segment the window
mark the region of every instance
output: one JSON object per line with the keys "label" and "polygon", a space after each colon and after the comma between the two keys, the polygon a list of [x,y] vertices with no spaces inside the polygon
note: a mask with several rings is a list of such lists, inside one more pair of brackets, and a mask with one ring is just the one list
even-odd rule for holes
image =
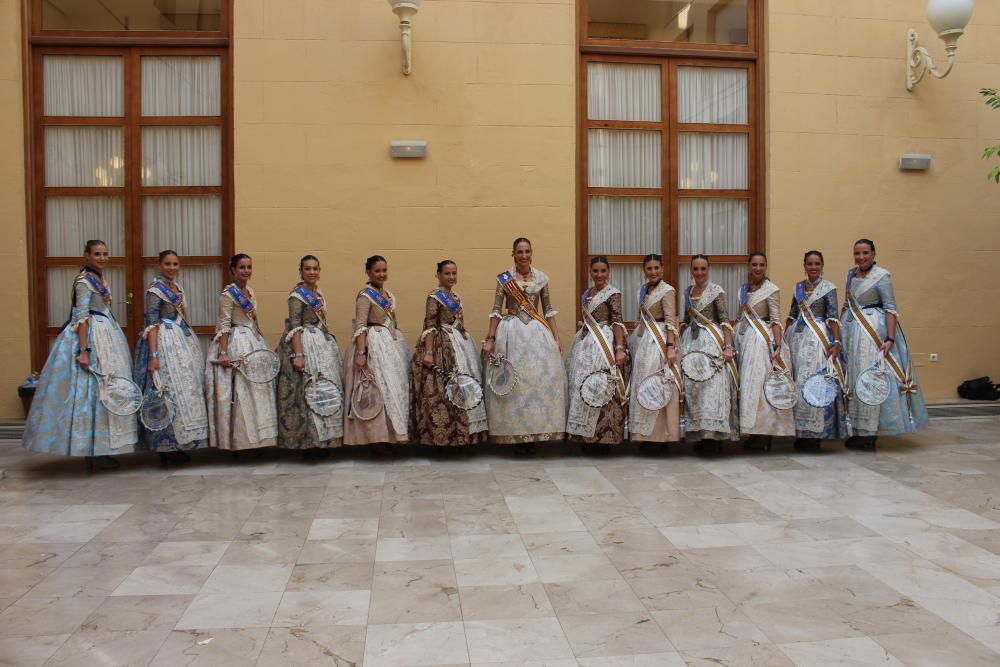
{"label": "window", "polygon": [[580,139],[579,288],[588,284],[589,256],[605,254],[612,263],[613,281],[622,291],[625,318],[634,322],[638,316],[637,292],[644,279],[640,260],[650,252],[664,255],[665,278],[681,291],[688,284],[690,256],[707,253],[713,262],[712,280],[723,285],[733,306],[744,278],[747,254],[758,247],[759,209],[757,64],[754,56],[717,58],[679,56],[668,47],[654,56],[605,55],[606,47],[588,54],[587,40],[595,18],[626,17],[631,12],[662,10],[661,5],[691,6],[691,16],[703,16],[714,8],[740,6],[743,17],[748,3],[702,2],[588,2],[587,32],[581,35],[582,61]]}
{"label": "window", "polygon": [[45,31],[130,32],[221,32],[224,26],[222,0],[44,0],[35,4],[35,25]]}
{"label": "window", "polygon": [[[32,44],[32,150],[33,176],[32,225],[35,230],[32,261],[36,277],[34,324],[36,368],[43,363],[51,342],[70,314],[72,278],[79,270],[85,240],[105,239],[112,255],[106,276],[113,294],[115,315],[133,343],[143,327],[143,295],[161,250],[171,248],[181,255],[184,263],[180,279],[187,293],[189,322],[204,340],[213,332],[217,300],[225,275],[225,262],[232,245],[230,66],[226,47],[177,46],[115,46],[117,37],[104,37],[100,46]],[[59,8],[81,20],[94,6],[171,9],[210,7],[213,3],[45,1],[41,15]]]}
{"label": "window", "polygon": [[690,43],[728,45],[746,45],[748,41],[748,1],[743,0],[588,0],[587,37],[597,39],[624,39],[671,43]]}

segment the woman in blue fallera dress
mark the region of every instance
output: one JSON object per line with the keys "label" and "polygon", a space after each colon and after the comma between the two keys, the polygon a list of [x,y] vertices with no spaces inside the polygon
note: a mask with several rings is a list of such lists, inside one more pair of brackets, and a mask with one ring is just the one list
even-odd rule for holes
{"label": "woman in blue fallera dress", "polygon": [[111,455],[133,452],[138,438],[136,415],[118,416],[110,413],[99,400],[99,382],[90,369],[131,379],[132,371],[129,348],[125,337],[111,310],[112,296],[104,278],[104,271],[109,261],[109,248],[103,241],[91,240],[86,243],[84,254],[86,264],[74,280],[71,317],[56,340],[41,374],[25,429],[24,446],[41,453],[88,457],[88,467],[95,465],[103,469],[117,468],[120,464]]}
{"label": "woman in blue fallera dress", "polygon": [[[837,290],[834,284],[823,277],[824,258],[820,251],[812,250],[804,255],[805,279],[796,285],[789,315],[786,324],[785,339],[791,351],[795,383],[801,389],[806,381],[818,373],[834,371],[842,389],[845,379],[842,354],[841,325],[838,316]],[[815,407],[800,399],[794,408],[796,435],[794,446],[797,451],[819,451],[822,440],[846,438],[848,434],[845,418],[844,396],[841,390],[832,404],[825,407]]]}
{"label": "woman in blue fallera dress", "polygon": [[849,410],[853,434],[846,444],[848,448],[874,451],[878,435],[894,435],[917,431],[928,419],[925,401],[912,365],[911,352],[901,327],[890,272],[876,264],[875,244],[871,240],[861,239],[855,243],[853,251],[856,266],[848,272],[845,304],[843,310],[843,337],[847,356],[849,381],[853,387],[859,375],[884,356],[889,368],[890,391],[888,399],[880,405],[872,406],[856,399],[850,401]]}
{"label": "woman in blue fallera dress", "polygon": [[154,374],[173,400],[175,408],[174,421],[163,431],[151,431],[140,425],[142,447],[157,452],[163,465],[176,462],[187,462],[189,458],[185,450],[208,446],[208,421],[204,387],[204,361],[199,341],[186,320],[186,295],[177,278],[180,268],[180,258],[175,251],[165,250],[159,254],[158,273],[147,288],[144,297],[144,331],[136,346],[135,361],[135,381],[145,392],[154,391]]}

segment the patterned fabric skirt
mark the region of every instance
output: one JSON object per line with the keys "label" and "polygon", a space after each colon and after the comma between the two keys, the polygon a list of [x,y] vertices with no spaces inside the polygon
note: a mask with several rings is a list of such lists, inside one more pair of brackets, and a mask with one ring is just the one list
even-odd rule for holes
{"label": "patterned fabric skirt", "polygon": [[[811,439],[837,439],[847,437],[847,432],[843,396],[839,393],[834,403],[826,407],[813,407],[802,398],[802,386],[810,378],[819,372],[827,370],[827,358],[820,341],[806,323],[800,320],[786,331],[786,341],[790,349],[795,381],[799,391],[800,399],[794,409],[794,418],[797,437]],[[823,320],[819,319],[820,325],[823,326]]]}
{"label": "patterned fabric skirt", "polygon": [[[855,398],[849,402],[849,411],[854,435],[866,437],[882,435],[892,435],[914,432],[923,426],[928,419],[924,396],[919,389],[908,395],[900,392],[899,383],[894,373],[890,369],[889,378],[891,387],[889,398],[880,406],[870,406]],[[847,371],[849,384],[853,387],[859,375],[878,359],[879,351],[860,323],[849,314],[845,319],[842,331],[848,363]],[[895,342],[890,352],[899,362],[902,369],[906,371],[910,357],[910,351],[902,327],[897,324]],[[886,335],[885,312],[882,308],[866,308],[862,311],[870,320],[883,341]],[[917,382],[915,369],[912,381]]]}
{"label": "patterned fabric skirt", "polygon": [[[423,365],[423,344],[417,346],[411,365],[409,438],[411,443],[441,446],[459,446],[485,442],[487,438],[487,422],[484,403],[471,410],[462,409],[449,402],[445,395],[446,379],[433,370]],[[456,369],[475,378],[482,384],[482,373],[479,355],[473,337],[451,329],[439,329],[436,333],[433,347],[434,365],[444,370]]]}
{"label": "patterned fabric skirt", "polygon": [[504,354],[516,369],[518,381],[513,391],[504,396],[497,396],[487,387],[485,392],[489,425],[490,440],[502,444],[528,443],[537,441],[560,440],[564,437],[566,410],[566,380],[565,371],[559,350],[549,329],[533,318],[526,323],[508,314],[497,327],[494,353]]}
{"label": "patterned fabric skirt", "polygon": [[[109,413],[98,398],[99,384],[97,378],[77,365],[78,341],[77,334],[67,326],[56,340],[41,375],[26,424],[23,445],[36,452],[72,456],[114,455],[132,452],[138,439],[137,415],[119,416]],[[93,314],[89,318],[89,343],[92,350],[90,357],[92,367],[106,373],[111,373],[131,379],[132,373],[128,344],[121,329],[112,318]]]}
{"label": "patterned fabric skirt", "polygon": [[340,390],[343,397],[343,375],[341,353],[335,337],[327,335],[317,327],[305,327],[300,334],[301,348],[306,355],[304,374],[296,371],[290,356],[294,351],[290,342],[283,336],[277,351],[282,365],[277,380],[278,430],[277,445],[282,448],[293,449],[326,448],[339,447],[343,442],[344,408],[329,416],[319,416],[310,409],[305,399],[305,393],[309,377],[318,375],[333,382]]}
{"label": "patterned fabric skirt", "polygon": [[[740,382],[739,407],[740,419],[740,431],[742,435],[794,436],[795,430],[793,410],[777,410],[765,399],[764,384],[765,380],[772,367],[769,344],[765,343],[755,329],[748,324],[743,333],[736,336],[736,345],[739,356]],[[780,353],[787,369],[792,366],[787,346],[782,344]]]}
{"label": "patterned fabric skirt", "polygon": [[360,445],[380,443],[404,443],[408,440],[409,386],[409,349],[401,331],[374,325],[368,328],[367,335],[368,365],[375,378],[383,397],[384,407],[373,419],[364,420],[351,414],[349,402],[357,382],[357,372],[354,360],[356,347],[354,341],[349,348],[345,360],[344,396],[349,406],[345,408],[344,437],[343,442],[347,445]]}
{"label": "patterned fabric skirt", "polygon": [[[642,407],[638,400],[638,385],[652,374],[659,372],[664,362],[656,340],[644,329],[644,325],[640,323],[629,339],[632,356],[632,367],[629,412],[629,439],[638,442],[678,442],[682,436],[680,425],[680,392],[672,385],[674,390],[670,402],[661,410],[654,412]],[[667,341],[665,326],[661,323],[656,324]],[[636,334],[642,330],[642,337]]]}
{"label": "patterned fabric skirt", "polygon": [[[143,449],[154,451],[187,450],[209,446],[209,428],[204,386],[204,361],[198,336],[182,325],[161,323],[157,328],[157,349],[159,353],[158,375],[162,386],[166,388],[173,399],[176,411],[174,420],[166,429],[159,431],[150,431],[139,424]],[[135,381],[146,392],[154,390],[153,376],[148,372],[149,348],[147,337],[142,337],[136,346],[135,359]]]}
{"label": "patterned fabric skirt", "polygon": [[[566,441],[607,444],[622,444],[625,438],[625,428],[628,404],[623,404],[617,392],[610,402],[599,408],[590,406],[583,400],[580,389],[587,376],[596,371],[607,370],[607,364],[598,342],[586,329],[582,329],[575,337],[567,362],[568,392],[568,414],[566,428]],[[612,327],[600,323],[600,329],[608,341],[614,341]],[[631,362],[626,356],[626,364],[623,370],[627,387]]]}
{"label": "patterned fabric skirt", "polygon": [[[686,440],[696,442],[703,439],[726,440],[736,440],[739,436],[739,425],[737,389],[728,368],[722,367],[709,380],[697,382],[685,377],[685,404],[687,419]],[[685,354],[696,351],[704,352],[714,357],[720,356],[722,352],[712,334],[696,325],[691,325],[684,330],[681,339],[681,344]]]}
{"label": "patterned fabric skirt", "polygon": [[[211,446],[225,450],[244,450],[274,445],[277,434],[277,414],[273,383],[259,384],[249,382],[243,375],[233,368],[227,368],[217,364],[220,342],[216,339],[210,346],[205,378]],[[229,357],[234,360],[257,349],[269,349],[263,336],[248,326],[234,326],[230,334],[228,349]]]}

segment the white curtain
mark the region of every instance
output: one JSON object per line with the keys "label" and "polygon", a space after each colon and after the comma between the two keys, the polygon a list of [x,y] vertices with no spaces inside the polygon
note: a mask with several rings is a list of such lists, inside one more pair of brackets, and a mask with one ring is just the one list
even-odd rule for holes
{"label": "white curtain", "polygon": [[220,116],[220,99],[221,83],[220,60],[219,56],[144,56],[141,60],[142,115],[147,116]]}
{"label": "white curtain", "polygon": [[[81,258],[80,265],[51,267],[47,270],[48,318],[48,325],[56,327],[61,326],[69,319],[71,311],[74,278],[79,274],[84,262]],[[125,289],[125,271],[123,267],[106,267],[104,277],[113,298],[112,310],[120,325],[126,326],[126,306],[124,302],[127,297]],[[137,306],[141,308],[141,303]]]}
{"label": "white curtain", "polygon": [[589,185],[595,187],[654,188],[661,187],[661,133],[649,131],[591,129],[589,133]]}
{"label": "white curtain", "polygon": [[43,113],[47,116],[123,117],[123,62],[121,56],[45,55],[43,59]]}
{"label": "white curtain", "polygon": [[748,223],[748,199],[682,198],[679,201],[679,254],[684,255],[704,254],[713,255],[747,255]]}
{"label": "white curtain", "polygon": [[216,195],[195,196],[147,196],[143,198],[143,255],[149,257],[157,256],[160,251],[170,248],[182,256],[190,255],[203,256],[221,254],[221,198]]}
{"label": "white curtain", "polygon": [[678,138],[678,152],[679,188],[684,189],[748,189],[748,136],[744,133],[699,133],[681,132]]}
{"label": "white curtain", "polygon": [[661,74],[659,65],[590,62],[588,66],[588,118],[594,120],[661,121]]}
{"label": "white curtain", "polygon": [[748,124],[747,69],[737,68],[679,67],[677,81],[678,121],[682,123]]}
{"label": "white curtain", "polygon": [[180,127],[160,126],[142,128],[142,183],[146,186],[192,186],[221,184],[221,135],[219,126],[188,126]]}
{"label": "white curtain", "polygon": [[[747,267],[746,263],[730,264],[713,263],[710,267],[710,275],[709,280],[722,286],[726,294],[726,300],[728,312],[730,319],[736,319],[739,311],[739,291],[741,287],[747,280]],[[693,283],[690,271],[690,264],[681,264],[679,268],[679,281],[678,291],[679,309],[683,309],[683,296],[688,285]]]}
{"label": "white curtain", "polygon": [[118,127],[74,126],[50,126],[45,128],[44,140],[45,146],[45,186],[70,187],[120,187],[124,186],[123,129]]}
{"label": "white curtain", "polygon": [[611,267],[610,283],[621,290],[622,296],[623,319],[634,322],[638,320],[638,290],[645,278],[641,263],[613,263]]}
{"label": "white curtain", "polygon": [[588,250],[590,254],[644,254],[661,251],[662,213],[662,202],[660,197],[626,197],[590,196],[589,201],[588,224]]}
{"label": "white curtain", "polygon": [[[185,291],[185,303],[187,311],[187,322],[191,325],[214,325],[217,319],[219,298],[222,288],[222,273],[219,265],[205,265],[199,266],[185,265],[182,260],[181,270],[177,279]],[[157,265],[145,266],[143,291],[151,282],[157,270]]]}
{"label": "white curtain", "polygon": [[82,255],[86,240],[97,239],[107,242],[111,256],[125,256],[124,231],[124,201],[118,197],[55,196],[46,198],[45,226],[46,230],[46,256],[51,257],[76,257]]}

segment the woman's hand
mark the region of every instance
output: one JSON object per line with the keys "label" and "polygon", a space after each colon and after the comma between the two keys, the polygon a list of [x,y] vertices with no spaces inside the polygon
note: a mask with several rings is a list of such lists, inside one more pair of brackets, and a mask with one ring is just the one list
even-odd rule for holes
{"label": "woman's hand", "polygon": [[482,351],[485,356],[488,356],[492,354],[494,349],[494,340],[487,338],[483,343],[482,347]]}
{"label": "woman's hand", "polygon": [[837,342],[837,343],[833,344],[828,351],[826,356],[829,358],[838,358],[841,351],[841,343]]}
{"label": "woman's hand", "polygon": [[883,355],[888,355],[894,344],[894,341],[886,340],[881,347],[880,350]]}
{"label": "woman's hand", "polygon": [[296,356],[293,360],[293,367],[295,371],[301,373],[305,371],[305,358],[301,356]]}
{"label": "woman's hand", "polygon": [[149,373],[157,372],[158,368],[158,360],[156,357],[150,356],[147,365],[147,369]]}
{"label": "woman's hand", "polygon": [[735,356],[734,349],[730,346],[726,346],[723,352],[724,357],[727,362],[733,360]]}
{"label": "woman's hand", "polygon": [[427,368],[431,368],[434,363],[434,357],[432,352],[428,351],[424,354],[422,361],[423,366]]}
{"label": "woman's hand", "polygon": [[617,350],[615,354],[616,365],[619,367],[624,367],[626,358],[625,352],[622,350]]}
{"label": "woman's hand", "polygon": [[678,354],[677,353],[676,346],[671,346],[667,348],[667,361],[670,366],[676,365],[677,359]]}
{"label": "woman's hand", "polygon": [[355,353],[355,367],[357,372],[361,372],[366,368],[367,364],[367,355]]}
{"label": "woman's hand", "polygon": [[81,351],[76,358],[77,362],[83,370],[89,372],[91,368],[90,363],[90,359],[89,352],[85,351]]}
{"label": "woman's hand", "polygon": [[780,347],[773,347],[770,354],[770,359],[772,363],[776,362],[780,355]]}
{"label": "woman's hand", "polygon": [[221,352],[218,356],[218,363],[225,368],[232,368],[232,362],[227,352]]}

